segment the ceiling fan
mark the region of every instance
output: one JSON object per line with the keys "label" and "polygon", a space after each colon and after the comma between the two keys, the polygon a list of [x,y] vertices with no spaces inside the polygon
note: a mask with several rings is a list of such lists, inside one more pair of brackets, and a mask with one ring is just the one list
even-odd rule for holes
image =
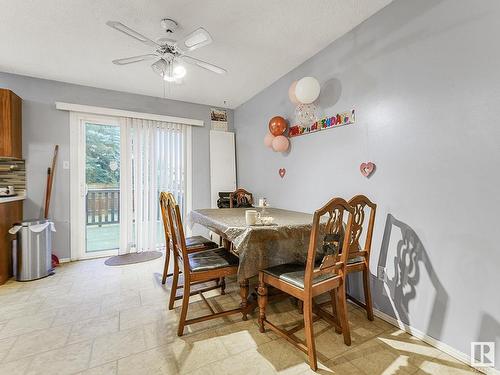
{"label": "ceiling fan", "polygon": [[[136,56],[118,59],[111,61],[117,65],[125,65],[142,61],[156,59],[156,61],[151,66],[154,72],[160,76],[166,81],[170,82],[179,83],[186,74],[186,70],[182,63],[191,64],[218,74],[224,74],[228,72],[225,69],[199,59],[186,55],[186,53],[197,49],[212,43],[212,38],[208,32],[201,27],[189,34],[177,40],[165,37],[159,38],[156,42],[121,23],[117,21],[109,21],[105,23],[111,27],[145,44],[154,48],[154,52],[150,54]],[[167,34],[173,34],[178,27],[178,23],[170,19],[161,19],[161,25]]]}

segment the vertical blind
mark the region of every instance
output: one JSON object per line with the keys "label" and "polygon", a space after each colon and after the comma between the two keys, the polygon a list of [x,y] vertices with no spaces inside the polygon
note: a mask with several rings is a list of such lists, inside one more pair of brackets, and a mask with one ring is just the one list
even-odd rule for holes
{"label": "vertical blind", "polygon": [[187,125],[140,119],[126,118],[126,137],[129,175],[127,187],[127,202],[128,210],[127,225],[128,245],[126,249],[120,249],[121,253],[148,251],[164,245],[164,235],[162,231],[161,216],[159,206],[159,194],[162,190],[171,192],[176,198],[182,213],[186,211],[186,139]]}

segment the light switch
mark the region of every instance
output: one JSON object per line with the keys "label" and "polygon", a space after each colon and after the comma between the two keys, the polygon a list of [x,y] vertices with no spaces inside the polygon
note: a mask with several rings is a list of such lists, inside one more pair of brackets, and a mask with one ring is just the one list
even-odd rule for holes
{"label": "light switch", "polygon": [[63,161],[63,169],[67,169],[66,170],[70,169],[70,162],[68,161]]}

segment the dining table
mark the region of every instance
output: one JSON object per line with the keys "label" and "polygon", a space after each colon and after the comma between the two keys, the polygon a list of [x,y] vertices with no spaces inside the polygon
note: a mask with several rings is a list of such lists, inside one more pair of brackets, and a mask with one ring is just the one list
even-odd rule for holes
{"label": "dining table", "polygon": [[[241,306],[243,311],[243,319],[247,320],[247,315],[255,306],[255,298],[249,302],[249,279],[258,274],[259,270],[278,265],[297,262],[305,263],[312,225],[313,215],[306,213],[276,208],[265,207],[267,208],[240,208],[196,209],[191,211],[188,216],[188,225],[192,228],[196,223],[221,236],[227,250],[232,252],[239,257],[239,264],[237,276],[240,288]],[[255,209],[260,212],[261,216],[269,216],[274,218],[272,225],[246,225],[245,211],[249,209]]]}

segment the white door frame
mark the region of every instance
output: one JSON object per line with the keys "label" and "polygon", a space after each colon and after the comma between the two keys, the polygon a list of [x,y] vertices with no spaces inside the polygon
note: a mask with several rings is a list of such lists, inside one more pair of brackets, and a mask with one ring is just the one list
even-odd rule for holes
{"label": "white door frame", "polygon": [[[123,191],[122,186],[131,178],[129,170],[130,163],[126,160],[127,152],[124,152],[128,146],[129,142],[127,138],[128,134],[125,128],[125,118],[70,111],[70,118],[70,241],[70,261],[117,255],[118,250],[104,251],[93,254],[85,253],[85,207],[83,197],[85,193],[85,145],[83,121],[93,120],[98,123],[115,124],[121,127],[120,137],[121,141],[121,150],[120,190]],[[192,165],[193,161],[192,152],[192,127],[187,125],[186,138],[186,214],[192,210],[192,186],[193,170]],[[121,224],[120,233],[120,247],[125,249],[128,245],[128,237],[125,233],[125,217],[122,213],[128,212],[128,203],[127,194],[120,193]],[[191,229],[186,226],[186,234],[190,235]]]}
{"label": "white door frame", "polygon": [[120,212],[120,247],[125,249],[127,245],[127,236],[121,235],[126,232],[125,221],[125,216],[121,214],[127,212],[127,194],[123,194],[128,174],[125,148],[128,143],[126,138],[125,123],[123,118],[74,112],[70,112],[70,216],[71,220],[70,225],[71,261],[77,260],[111,256],[118,254],[118,250],[109,250],[92,253],[87,253],[85,237],[86,233],[86,226],[85,197],[86,193],[85,174],[86,155],[85,132],[85,123],[89,122],[120,127]]}

